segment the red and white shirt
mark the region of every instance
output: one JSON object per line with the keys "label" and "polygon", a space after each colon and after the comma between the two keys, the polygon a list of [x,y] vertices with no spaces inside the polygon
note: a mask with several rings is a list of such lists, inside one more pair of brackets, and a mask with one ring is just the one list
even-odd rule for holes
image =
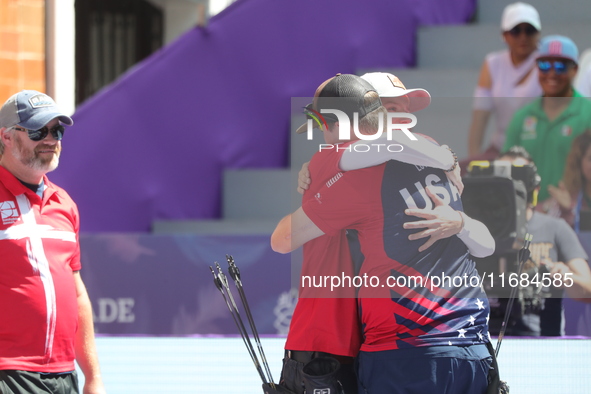
{"label": "red and white shirt", "polygon": [[45,190],[42,199],[0,165],[0,370],[21,370],[41,372],[64,372],[74,370],[74,343],[78,322],[78,311],[76,291],[73,272],[81,269],[79,241],[79,214],[75,204],[67,193],[44,177]]}

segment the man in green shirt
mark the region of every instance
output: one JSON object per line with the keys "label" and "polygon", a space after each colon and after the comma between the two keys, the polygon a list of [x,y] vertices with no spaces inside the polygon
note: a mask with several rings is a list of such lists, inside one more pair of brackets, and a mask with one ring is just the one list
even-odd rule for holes
{"label": "man in green shirt", "polygon": [[578,49],[572,40],[566,37],[554,35],[542,38],[537,63],[540,84],[544,95],[516,112],[506,131],[506,140],[502,151],[507,151],[513,146],[523,146],[532,156],[542,180],[539,197],[542,202],[549,197],[548,185],[557,186],[563,175],[566,159],[574,138],[591,127],[591,102],[582,96],[571,86],[577,71]]}

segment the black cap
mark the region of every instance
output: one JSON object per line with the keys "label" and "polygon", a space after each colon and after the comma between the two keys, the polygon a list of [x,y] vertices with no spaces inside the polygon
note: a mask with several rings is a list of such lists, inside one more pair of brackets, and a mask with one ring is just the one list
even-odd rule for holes
{"label": "black cap", "polygon": [[[376,91],[373,86],[359,76],[351,74],[337,74],[336,76],[329,79],[321,84],[317,89],[312,103],[307,106],[304,112],[308,115],[312,111],[320,112],[323,109],[334,109],[342,111],[351,119],[353,119],[353,114],[357,112],[360,120],[371,112],[379,108],[382,104]],[[376,99],[368,103],[365,103],[365,95],[370,92],[376,92]],[[327,113],[321,115],[328,121],[338,121],[335,115]],[[307,127],[307,123],[298,128],[295,132],[300,133],[306,132]]]}

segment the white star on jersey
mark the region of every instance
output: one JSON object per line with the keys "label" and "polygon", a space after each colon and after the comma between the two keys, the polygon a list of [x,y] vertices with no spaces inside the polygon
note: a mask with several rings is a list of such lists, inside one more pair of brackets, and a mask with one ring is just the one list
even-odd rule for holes
{"label": "white star on jersey", "polygon": [[489,313],[486,318],[486,323],[488,326],[489,323],[490,313]]}
{"label": "white star on jersey", "polygon": [[474,325],[476,320],[474,317],[474,316],[471,315],[469,319],[468,318],[468,323],[469,321],[470,325]]}
{"label": "white star on jersey", "polygon": [[479,331],[477,334],[479,340],[482,341],[484,340],[484,336],[482,335],[482,331]]}
{"label": "white star on jersey", "polygon": [[458,338],[465,338],[465,334],[467,331],[468,330],[460,329],[456,331],[460,332],[459,333]]}
{"label": "white star on jersey", "polygon": [[479,310],[481,309],[485,309],[484,302],[479,299],[477,299],[476,304],[477,305]]}

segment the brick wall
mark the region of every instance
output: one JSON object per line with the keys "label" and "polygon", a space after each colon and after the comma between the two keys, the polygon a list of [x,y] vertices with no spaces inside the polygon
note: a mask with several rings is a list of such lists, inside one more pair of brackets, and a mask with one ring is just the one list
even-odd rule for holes
{"label": "brick wall", "polygon": [[24,89],[30,89],[45,91],[45,0],[0,0],[0,104],[13,94]]}

